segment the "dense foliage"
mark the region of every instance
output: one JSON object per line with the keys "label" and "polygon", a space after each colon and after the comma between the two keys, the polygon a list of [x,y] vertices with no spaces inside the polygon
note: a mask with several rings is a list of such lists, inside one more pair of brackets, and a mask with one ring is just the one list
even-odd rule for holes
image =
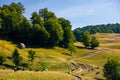
{"label": "dense foliage", "polygon": [[2,53],[0,53],[0,64],[3,64],[6,60],[6,56]]}
{"label": "dense foliage", "polygon": [[86,48],[90,48],[95,49],[93,48],[99,47],[99,41],[97,40],[95,36],[91,36],[89,32],[87,30],[86,33],[85,31],[81,37],[81,41],[85,47]]}
{"label": "dense foliage", "polygon": [[86,48],[90,46],[91,37],[89,32],[84,32],[82,36],[82,40],[83,44]]}
{"label": "dense foliage", "polygon": [[63,18],[58,18],[58,20],[62,27],[63,31],[63,39],[64,40],[60,41],[59,45],[63,47],[68,47],[68,48],[72,45],[75,40],[75,38],[73,32],[72,33],[71,28],[70,21]]}
{"label": "dense foliage", "polygon": [[93,49],[96,47],[99,47],[100,42],[96,39],[97,38],[93,36],[91,42],[90,42],[92,50]]}
{"label": "dense foliage", "polygon": [[82,34],[86,31],[90,32],[90,34],[94,34],[98,32],[101,33],[120,33],[120,24],[116,23],[117,24],[111,24],[103,25],[105,24],[101,25],[94,25],[88,26],[81,28],[76,28],[73,32],[75,36],[77,41],[80,41],[81,39]]}
{"label": "dense foliage", "polygon": [[120,80],[120,63],[116,60],[108,60],[106,64],[104,66],[104,76],[107,77],[107,80]]}
{"label": "dense foliage", "polygon": [[26,44],[32,45],[43,46],[52,46],[50,47],[56,46],[60,46],[68,48],[70,44],[71,45],[72,45],[75,38],[74,37],[73,33],[71,29],[71,25],[70,21],[63,18],[57,18],[57,17],[54,13],[50,11],[46,8],[40,9],[39,12],[33,12],[29,21],[23,14],[25,11],[25,10],[24,6],[20,3],[12,3],[9,5],[4,5],[0,7],[0,36],[2,37],[6,37],[13,40],[18,42],[22,42]]}
{"label": "dense foliage", "polygon": [[19,54],[17,47],[12,54],[13,62],[17,68],[18,67],[22,64],[22,57],[20,56],[20,52]]}

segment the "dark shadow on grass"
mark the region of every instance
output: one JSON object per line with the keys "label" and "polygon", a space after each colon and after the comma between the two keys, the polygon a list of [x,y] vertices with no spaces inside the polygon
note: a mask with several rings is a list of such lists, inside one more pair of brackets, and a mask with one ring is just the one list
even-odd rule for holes
{"label": "dark shadow on grass", "polygon": [[54,49],[54,47],[52,46],[46,46],[34,45],[27,45],[27,48],[41,48],[50,49]]}
{"label": "dark shadow on grass", "polygon": [[71,56],[69,53],[61,53],[64,55]]}
{"label": "dark shadow on grass", "polygon": [[7,68],[14,69],[14,66],[7,64],[1,64]]}
{"label": "dark shadow on grass", "polygon": [[[41,48],[50,49],[54,49],[54,47],[52,46],[47,46],[49,45],[45,46],[41,45],[42,46],[38,45],[33,45],[31,44],[18,41],[16,41],[12,39],[6,37],[2,37],[0,36],[1,41],[2,40],[5,40],[9,42],[11,42],[11,44],[16,44],[15,48],[16,47],[20,49],[22,48],[19,48],[19,44],[22,43],[24,43],[27,49],[28,48]],[[4,41],[3,42],[3,43],[0,44],[0,45],[4,45],[4,42]],[[8,50],[5,46],[4,48]]]}
{"label": "dark shadow on grass", "polygon": [[9,38],[5,37],[1,37],[0,35],[0,39],[3,40],[9,41],[14,44],[18,44],[18,42]]}
{"label": "dark shadow on grass", "polygon": [[104,79],[98,78],[94,78],[94,80],[102,80]]}
{"label": "dark shadow on grass", "polygon": [[8,59],[12,60],[12,57],[11,56],[7,56]]}
{"label": "dark shadow on grass", "polygon": [[25,68],[28,68],[29,67],[28,63],[22,63],[21,66]]}
{"label": "dark shadow on grass", "polygon": [[96,50],[96,48],[92,49],[94,48],[85,48],[91,50]]}
{"label": "dark shadow on grass", "polygon": [[79,49],[87,49],[85,47],[81,46],[75,46]]}
{"label": "dark shadow on grass", "polygon": [[92,50],[96,50],[96,48],[92,49],[94,48],[89,47],[85,48],[87,47],[79,46],[75,46],[79,49],[85,49]]}

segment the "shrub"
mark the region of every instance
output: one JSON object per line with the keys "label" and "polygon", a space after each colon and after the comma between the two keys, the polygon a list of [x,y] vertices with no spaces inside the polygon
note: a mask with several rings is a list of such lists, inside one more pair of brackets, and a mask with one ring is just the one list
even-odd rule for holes
{"label": "shrub", "polygon": [[108,80],[120,80],[120,63],[116,60],[111,59],[113,60],[108,60],[106,64],[104,66],[104,75],[107,79]]}
{"label": "shrub", "polygon": [[43,70],[47,69],[48,65],[48,63],[43,62],[39,62],[39,69],[43,71]]}
{"label": "shrub", "polygon": [[36,52],[32,50],[29,50],[28,53],[28,57],[32,63],[33,65],[33,59],[34,61],[35,57]]}
{"label": "shrub", "polygon": [[22,62],[22,58],[19,53],[17,48],[16,48],[13,53],[12,55],[13,61],[13,62],[17,68],[18,67],[20,66]]}
{"label": "shrub", "polygon": [[97,37],[93,37],[91,41],[91,48],[94,49],[95,47],[99,47],[99,41],[95,38]]}
{"label": "shrub", "polygon": [[0,55],[0,64],[3,64],[6,60],[6,56],[2,53]]}

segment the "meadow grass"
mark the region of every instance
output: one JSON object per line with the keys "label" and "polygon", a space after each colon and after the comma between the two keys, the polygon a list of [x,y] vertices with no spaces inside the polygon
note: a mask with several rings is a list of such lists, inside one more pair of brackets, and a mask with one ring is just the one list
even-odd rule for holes
{"label": "meadow grass", "polygon": [[[76,52],[73,52],[72,56],[70,56],[70,51],[67,49],[62,48],[55,46],[57,47],[49,48],[27,48],[27,47],[24,49],[18,49],[20,54],[23,58],[23,62],[30,64],[30,62],[28,60],[28,53],[27,51],[32,49],[33,50],[36,52],[36,57],[33,63],[34,64],[30,66],[29,69],[35,70],[40,68],[39,63],[42,63],[40,62],[47,64],[47,66],[46,68],[51,72],[47,72],[53,77],[52,73],[53,71],[53,74],[56,73],[62,74],[66,72],[69,72],[69,68],[71,67],[70,61],[73,61],[77,63],[88,64],[94,66],[99,66],[100,68],[99,70],[102,74],[100,75],[95,75],[96,70],[90,73],[89,73],[86,71],[81,72],[81,73],[85,73],[85,75],[80,77],[84,80],[84,79],[93,80],[95,77],[104,79],[103,74],[102,69],[104,65],[107,61],[109,59],[113,58],[118,60],[119,61],[120,61],[119,56],[120,58],[120,34],[100,33],[95,34],[95,35],[100,42],[100,47],[96,49],[92,50],[93,49],[85,49],[82,43],[78,42],[76,42],[75,41],[74,46],[76,46]],[[1,40],[0,41],[0,51],[1,53],[5,53],[5,55],[11,57],[12,55],[13,50],[17,47],[17,44],[12,43],[11,41]],[[26,71],[25,73],[19,71],[18,74],[22,74],[20,73],[26,74],[26,78],[30,76],[30,75],[39,74],[37,75],[47,74],[45,73],[38,72],[40,73]],[[103,49],[108,49],[105,51],[101,52],[98,54],[97,55],[86,58],[81,58],[87,55],[92,52],[95,52]],[[7,59],[7,61],[3,64],[8,64],[10,66],[14,66],[12,59]],[[1,78],[0,80],[16,80],[16,79],[17,78],[13,77],[9,79],[7,79]],[[8,68],[7,66],[1,65],[0,68]],[[13,75],[17,76],[19,75],[17,75],[11,71],[8,70],[8,72],[12,73]],[[39,76],[40,80],[46,80],[50,78],[48,78],[44,79],[40,78],[43,76]],[[53,80],[58,80],[62,80],[62,79],[59,79],[61,76],[59,76],[59,78],[56,77],[56,79],[53,78],[54,79]],[[63,79],[63,80],[73,80],[71,79]],[[2,72],[3,73],[7,72],[7,70]],[[32,80],[37,80],[37,76],[36,78]],[[17,80],[21,80],[21,77],[20,79],[18,78]],[[9,76],[10,75],[6,75],[5,77]],[[23,77],[25,76],[20,76]],[[49,80],[52,80],[50,76],[51,79]],[[57,72],[54,72],[55,71]]]}
{"label": "meadow grass", "polygon": [[120,60],[119,56],[120,58],[120,51],[113,50],[115,51],[110,51],[101,53],[95,56],[83,59],[77,60],[77,62],[81,62],[95,65],[103,67],[101,66],[105,66],[103,65],[108,61],[106,60],[113,59],[117,59],[119,62]]}
{"label": "meadow grass", "polygon": [[[70,54],[70,51],[67,49],[62,48],[58,47],[48,48],[27,48],[27,45],[25,49],[20,49],[18,48],[20,54],[23,58],[23,62],[28,63],[29,63],[28,58],[28,50],[32,50],[31,49],[35,51],[36,53],[36,57],[32,66],[31,65],[32,69],[39,69],[39,64],[37,63],[42,62],[43,62],[48,64],[48,67],[47,68],[52,71],[61,71],[68,72],[68,71],[67,67],[70,67],[70,64],[67,63],[71,60],[70,59],[83,56],[88,53],[91,52],[92,52],[92,50],[86,49],[85,49],[81,43],[75,43],[75,46],[79,47],[77,49],[76,47],[76,52],[73,52],[72,56],[68,55]],[[15,48],[17,48],[17,44],[15,44],[10,41],[4,40],[0,40],[0,52],[6,53],[4,54],[7,56],[12,57],[12,54]],[[10,66],[14,66],[12,59],[6,59],[8,60],[4,63],[7,64]],[[8,68],[7,66],[6,68]],[[80,44],[82,45],[79,45]]]}
{"label": "meadow grass", "polygon": [[[94,70],[94,71],[89,73],[85,71],[80,72],[84,74],[85,75],[80,77],[84,80],[88,79],[86,80],[93,80],[95,78],[99,78],[105,80],[106,80],[103,76],[103,68],[104,64],[108,61],[107,60],[111,59],[115,59],[119,61],[120,61],[120,57],[119,59],[120,55],[120,34],[103,33],[98,33],[94,35],[94,36],[98,37],[97,38],[100,42],[100,47],[95,51],[105,49],[107,50],[101,52],[98,54],[97,55],[86,58],[81,58],[81,57],[74,60],[76,63],[84,64],[88,64],[90,65],[99,67],[99,68],[98,70]],[[98,75],[94,74],[98,71],[101,73]],[[75,43],[80,45],[82,44],[80,43]],[[84,56],[87,54],[83,54]]]}
{"label": "meadow grass", "polygon": [[[105,52],[102,52],[94,56],[88,58],[82,59],[81,58],[78,60],[75,61],[77,62],[86,63],[95,65],[100,66],[102,67],[106,62],[108,59],[114,58],[119,60],[120,62],[119,56],[120,58],[120,49],[119,51],[120,47],[120,41],[116,39],[119,39],[120,38],[120,34],[112,34],[108,33],[104,34],[102,33],[98,33],[94,35],[98,38],[98,39],[100,42],[100,49],[108,48],[107,49]],[[106,42],[108,43],[105,43]]]}
{"label": "meadow grass", "polygon": [[73,76],[69,75],[65,73],[59,72],[52,72],[54,71],[50,72],[49,71],[47,72],[42,72],[28,71],[19,71],[15,72],[11,70],[0,70],[0,80],[74,80]]}

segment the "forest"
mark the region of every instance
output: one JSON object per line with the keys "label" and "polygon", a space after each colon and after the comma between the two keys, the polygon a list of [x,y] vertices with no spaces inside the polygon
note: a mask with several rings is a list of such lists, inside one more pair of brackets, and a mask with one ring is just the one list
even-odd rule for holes
{"label": "forest", "polygon": [[81,41],[81,37],[84,32],[87,31],[91,33],[91,34],[100,33],[120,33],[120,24],[118,23],[114,24],[108,24],[104,25],[106,24],[98,25],[93,25],[80,28],[77,28],[73,30],[73,32],[75,36],[77,41]]}
{"label": "forest", "polygon": [[66,18],[56,18],[58,17],[54,13],[50,11],[46,8],[41,9],[40,8],[38,12],[35,12],[31,13],[31,17],[29,21],[23,14],[25,13],[25,9],[21,2],[17,3],[14,3],[14,1],[12,4],[0,6],[0,37],[9,39],[19,43],[22,42],[28,45],[45,46],[49,47],[48,46],[52,47],[54,46],[58,46],[66,48],[72,45],[75,40],[75,38],[71,29],[72,27],[70,21],[65,19]]}

